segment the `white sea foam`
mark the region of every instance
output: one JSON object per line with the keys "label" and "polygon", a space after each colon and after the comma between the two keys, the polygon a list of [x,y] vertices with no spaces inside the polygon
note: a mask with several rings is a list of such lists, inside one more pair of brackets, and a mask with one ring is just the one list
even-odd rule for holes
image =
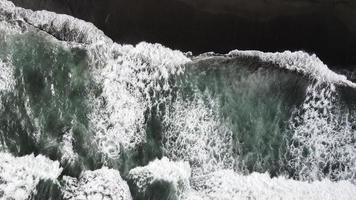
{"label": "white sea foam", "polygon": [[9,1],[5,0],[0,0],[0,7],[3,8],[14,8],[15,7],[13,3]]}
{"label": "white sea foam", "polygon": [[[121,146],[128,149],[134,148],[145,140],[144,113],[154,105],[165,102],[170,99],[162,98],[155,99],[163,92],[169,92],[172,87],[168,79],[183,72],[181,65],[191,61],[183,53],[169,49],[157,44],[140,43],[136,46],[115,44],[92,24],[67,16],[44,11],[35,12],[15,7],[11,2],[0,0],[0,19],[12,21],[11,30],[22,30],[23,26],[34,27],[50,34],[60,40],[67,41],[69,46],[80,46],[88,50],[92,73],[97,84],[102,85],[102,93],[97,96],[93,95],[93,112],[90,116],[90,123],[95,133],[95,142],[101,151],[110,157],[115,158],[119,155]],[[167,128],[163,134],[164,142],[163,147],[167,156],[176,161],[181,160],[189,161],[192,165],[193,175],[190,180],[195,191],[185,192],[186,199],[352,199],[355,195],[355,186],[347,181],[331,182],[327,179],[310,183],[278,178],[271,179],[267,174],[253,174],[246,176],[239,175],[226,169],[232,168],[231,147],[231,132],[219,121],[213,105],[205,105],[201,99],[198,97],[191,102],[186,102],[179,98],[173,105],[173,109],[164,120],[164,124]],[[323,91],[308,88],[307,97],[313,96],[312,100],[305,100],[304,107],[312,106],[317,109],[297,114],[303,118],[303,125],[291,124],[296,130],[292,136],[312,152],[309,157],[303,158],[301,148],[292,148],[292,155],[299,156],[301,160],[294,160],[289,164],[301,171],[300,179],[313,180],[318,178],[308,178],[316,172],[317,176],[324,177],[320,172],[327,162],[338,163],[347,169],[342,171],[346,175],[328,174],[326,178],[351,179],[355,176],[355,148],[352,143],[355,133],[351,131],[350,118],[338,121],[332,117],[325,117],[324,109],[327,115],[333,112],[328,110],[334,95],[332,87]],[[319,81],[348,86],[356,88],[355,84],[347,80],[345,76],[334,73],[314,55],[301,52],[265,53],[256,51],[232,51],[227,56],[258,57],[262,62],[275,64],[282,68],[303,74]],[[131,200],[126,183],[120,177],[119,171],[104,169],[84,172],[79,180],[68,177],[63,178],[67,183],[65,195],[69,198],[86,198],[123,197]],[[161,179],[176,183],[182,180],[185,184],[189,178],[188,167],[175,167],[176,163],[163,159],[147,166],[131,170],[137,180],[142,180],[142,187],[148,180]],[[70,159],[73,155],[70,134],[63,143],[64,159]],[[29,182],[28,190],[17,192],[10,188],[5,195],[26,196],[34,187],[34,182]],[[304,162],[311,166],[312,171],[306,172],[303,168]],[[7,23],[1,22],[0,26],[9,27]],[[317,96],[318,91],[327,96]],[[48,177],[47,173],[38,177]],[[339,160],[335,158],[342,152]],[[52,169],[60,169],[57,165]],[[21,27],[19,21],[25,24]],[[323,159],[330,156],[329,160]],[[320,103],[324,105],[314,106]]]}
{"label": "white sea foam", "polygon": [[295,169],[298,173],[298,178],[302,180],[319,180],[326,177],[332,180],[350,180],[355,182],[356,178],[356,146],[355,142],[356,136],[356,131],[353,127],[355,126],[355,114],[345,107],[340,103],[338,94],[333,84],[327,84],[317,83],[307,87],[306,98],[303,104],[295,112],[291,118],[289,128],[292,135],[292,143],[289,148],[292,158],[288,161],[291,168]]}
{"label": "white sea foam", "polygon": [[292,71],[295,71],[304,75],[309,76],[320,81],[328,82],[351,87],[356,88],[356,84],[348,80],[347,80],[346,76],[338,74],[329,69],[315,54],[311,55],[307,53],[302,51],[292,52],[289,51],[273,53],[268,53],[257,51],[244,51],[234,50],[229,53],[228,56],[251,57],[257,57],[263,62],[275,64],[282,68]]}
{"label": "white sea foam", "polygon": [[9,1],[5,0],[0,0],[0,12],[2,16],[7,18],[6,20],[16,23],[16,21],[21,21],[27,24],[44,31],[49,33],[56,37],[60,40],[71,42],[75,42],[80,43],[89,44],[106,41],[111,42],[109,38],[105,36],[103,32],[97,28],[91,23],[78,19],[68,15],[57,14],[53,12],[45,11],[35,11],[24,9],[19,7],[15,7],[14,4]]}
{"label": "white sea foam", "polygon": [[64,195],[64,199],[89,200],[132,200],[129,188],[126,182],[121,178],[120,174],[117,170],[111,169],[105,167],[94,171],[84,171],[81,175],[78,180],[74,178],[66,176],[63,177],[64,187],[63,191]]}
{"label": "white sea foam", "polygon": [[171,89],[168,81],[171,76],[176,75],[182,72],[181,66],[185,63],[189,61],[181,52],[173,51],[158,44],[140,43],[134,47],[130,45],[121,46],[117,45],[113,46],[113,51],[107,59],[105,66],[97,71],[92,72],[98,85],[102,85],[102,94],[93,99],[94,105],[94,110],[90,118],[96,133],[95,137],[99,147],[104,153],[110,157],[117,157],[120,153],[120,147],[126,149],[132,149],[145,141],[145,128],[144,122],[145,118],[144,114],[155,104],[164,102],[164,98],[156,99],[161,102],[154,102],[159,93],[167,91]]}
{"label": "white sea foam", "polygon": [[135,185],[139,191],[144,193],[151,184],[157,181],[164,181],[173,185],[179,196],[184,192],[189,189],[189,179],[191,174],[191,170],[188,162],[181,162],[183,161],[177,162],[169,161],[169,158],[164,157],[160,160],[155,160],[151,162],[147,165],[143,167],[137,167],[129,171],[128,179],[132,181]]}
{"label": "white sea foam", "polygon": [[68,164],[74,164],[74,162],[78,161],[79,155],[74,151],[73,146],[73,130],[71,129],[64,134],[63,137],[61,144],[61,151],[62,155],[61,160],[62,165],[64,162]]}
{"label": "white sea foam", "polygon": [[218,106],[213,99],[209,99],[207,105],[204,102],[202,94],[197,93],[193,101],[185,101],[181,98],[178,98],[173,104],[171,110],[167,111],[166,115],[164,116],[163,123],[166,128],[162,135],[163,139],[163,148],[165,155],[174,160],[185,160],[190,162],[193,170],[193,176],[199,175],[223,168],[231,169],[233,167],[232,142],[232,133],[219,119],[217,112]]}
{"label": "white sea foam", "polygon": [[0,153],[0,199],[10,199],[23,200],[28,199],[29,195],[36,194],[36,187],[40,180],[51,180],[55,183],[57,178],[60,174],[62,170],[59,165],[59,162],[55,161],[52,161],[45,157],[40,155],[35,157],[34,155],[30,155],[22,157],[14,157],[7,153]]}
{"label": "white sea foam", "polygon": [[275,200],[279,199],[288,200],[302,199],[315,200],[350,200],[354,198],[356,194],[356,186],[347,181],[333,182],[327,180],[311,182],[311,183],[292,180],[284,178],[285,177],[272,178],[267,174],[253,173],[247,176],[240,175],[230,170],[221,170],[200,178],[200,179],[195,186],[195,189],[185,193],[183,199],[192,200],[229,200],[233,199],[246,200],[250,199],[267,200]]}
{"label": "white sea foam", "polygon": [[[15,83],[14,77],[13,76],[14,70],[12,65],[4,62],[0,59],[0,111],[3,109],[3,105],[1,95],[5,93],[13,90]],[[0,150],[6,149],[4,146],[4,144],[0,144]],[[1,40],[1,35],[0,38]],[[0,29],[1,31],[1,27]]]}
{"label": "white sea foam", "polygon": [[258,57],[262,62],[273,63],[280,67],[306,75],[317,81],[307,88],[305,101],[294,113],[289,122],[289,130],[293,141],[288,149],[289,153],[293,157],[288,160],[288,164],[290,168],[296,170],[296,178],[303,180],[319,180],[326,178],[333,180],[349,180],[355,183],[356,177],[356,148],[355,141],[356,135],[355,128],[355,113],[348,108],[342,105],[337,91],[336,86],[341,85],[355,88],[356,84],[348,80],[346,76],[340,75],[332,71],[315,55],[310,55],[304,52],[292,52],[288,51],[280,53],[265,53],[257,51],[233,51],[228,55],[237,56]]}
{"label": "white sea foam", "polygon": [[13,88],[15,84],[15,81],[13,76],[14,70],[12,65],[8,63],[2,62],[0,59],[0,92],[4,92],[11,91]]}
{"label": "white sea foam", "polygon": [[[115,43],[92,24],[66,15],[61,15],[46,11],[33,11],[15,7],[12,3],[1,0],[0,8],[1,8],[0,16],[6,16],[7,20],[15,24],[20,20],[30,30],[43,31],[65,42],[63,45],[71,47],[80,47],[86,49],[89,56],[90,71],[96,84],[103,88],[101,95],[92,95],[91,102],[93,112],[89,115],[91,128],[95,131],[93,141],[105,155],[111,158],[116,158],[120,155],[121,147],[125,150],[129,150],[144,142],[145,138],[144,116],[145,112],[155,104],[164,103],[164,98],[157,98],[160,92],[168,92],[171,88],[169,85],[169,79],[174,75],[182,73],[182,65],[190,61],[182,52],[172,50],[164,47],[158,44],[151,44],[143,42],[135,46],[129,45],[119,45]],[[71,155],[66,151],[65,156]],[[64,147],[69,147],[71,145],[64,145]],[[70,150],[67,148],[63,148],[63,150]]]}

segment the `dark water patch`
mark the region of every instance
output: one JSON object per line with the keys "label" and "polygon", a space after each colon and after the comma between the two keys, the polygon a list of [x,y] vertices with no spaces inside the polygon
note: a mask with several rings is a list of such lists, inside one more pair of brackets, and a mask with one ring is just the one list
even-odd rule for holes
{"label": "dark water patch", "polygon": [[[28,34],[11,36],[5,49],[11,58],[12,64],[14,68],[15,90],[7,95],[2,96],[4,109],[1,112],[1,132],[4,137],[4,142],[11,152],[18,156],[32,153],[45,155],[54,160],[61,160],[62,154],[61,149],[63,145],[62,141],[65,134],[73,134],[74,143],[79,140],[77,136],[88,138],[91,134],[88,128],[88,117],[89,109],[86,103],[87,95],[91,79],[89,73],[86,52],[80,49],[67,49],[40,34],[34,33],[26,33]],[[82,141],[73,146],[77,148],[82,148],[86,143]]]}
{"label": "dark water patch", "polygon": [[[34,132],[34,127],[29,124],[31,120],[28,116],[23,114],[25,112],[25,108],[22,101],[17,98],[14,94],[10,94],[1,96],[3,105],[1,111],[0,128],[1,142],[8,150],[16,155],[20,156],[24,155],[29,154],[36,151],[35,145],[36,141],[31,137],[30,133]],[[13,110],[15,104],[18,104],[17,108],[17,112]]]}
{"label": "dark water patch", "polygon": [[146,165],[151,161],[156,159],[157,158],[162,158],[162,151],[160,141],[161,143],[162,133],[162,126],[159,114],[158,114],[156,109],[155,108],[151,110],[151,113],[149,119],[148,117],[146,132],[146,141],[144,145],[139,149],[140,166],[142,166]]}
{"label": "dark water patch", "polygon": [[130,181],[128,181],[129,186],[134,200],[176,200],[178,199],[177,192],[173,184],[167,181],[161,180],[157,180],[147,185],[147,189],[146,187],[142,192],[139,188],[137,188],[136,184],[135,184]]}
{"label": "dark water patch", "polygon": [[220,118],[233,132],[234,154],[239,169],[248,172],[269,172],[273,177],[286,171],[285,164],[288,145],[291,136],[287,134],[287,125],[292,113],[304,100],[306,88],[310,82],[307,79],[287,71],[269,66],[264,66],[252,61],[226,58],[221,57],[204,60],[193,64],[187,67],[183,80],[182,89],[187,101],[197,92],[207,96],[207,101],[212,100],[217,102],[219,106],[218,110]]}
{"label": "dark water patch", "polygon": [[58,183],[54,183],[53,181],[49,180],[41,180],[37,185],[35,189],[35,193],[30,196],[28,200],[42,200],[46,199],[47,200],[62,200],[63,198],[63,197],[60,186]]}
{"label": "dark water patch", "polygon": [[[157,103],[146,110],[145,117],[146,141],[134,149],[128,149],[120,145],[120,157],[110,158],[99,150],[94,141],[95,134],[88,119],[93,107],[89,95],[97,97],[102,93],[102,85],[93,81],[90,73],[88,59],[86,51],[82,49],[62,46],[64,44],[44,34],[31,32],[25,34],[10,36],[7,40],[2,42],[6,44],[1,50],[1,60],[10,57],[14,68],[15,90],[1,96],[3,105],[0,110],[1,114],[0,125],[1,141],[14,155],[19,156],[33,153],[45,155],[51,159],[60,161],[64,169],[62,175],[68,175],[77,178],[83,170],[95,170],[105,166],[119,170],[124,178],[129,170],[137,166],[144,166],[152,160],[162,157],[161,142],[161,113],[166,105]],[[154,93],[152,89],[150,94],[144,98],[157,102],[171,95],[171,92]],[[65,145],[70,145],[73,152],[64,152]],[[172,78],[170,85],[175,82]]]}
{"label": "dark water patch", "polygon": [[356,90],[355,88],[345,87],[338,87],[338,90],[341,97],[340,98],[342,102],[343,102],[345,106],[350,108],[352,110],[356,110]]}

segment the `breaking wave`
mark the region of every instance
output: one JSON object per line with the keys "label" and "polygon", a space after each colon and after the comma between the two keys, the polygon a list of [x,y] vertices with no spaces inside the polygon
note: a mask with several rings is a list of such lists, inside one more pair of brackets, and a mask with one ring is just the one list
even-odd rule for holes
{"label": "breaking wave", "polygon": [[140,43],[134,46],[114,43],[92,24],[67,16],[44,11],[33,11],[20,8],[5,0],[0,0],[0,151],[0,198],[27,199],[292,199],[352,199],[356,194],[356,85],[344,76],[331,71],[317,56],[301,52],[266,53],[255,51],[233,51],[225,55],[210,53],[195,56],[166,48],[159,44]]}

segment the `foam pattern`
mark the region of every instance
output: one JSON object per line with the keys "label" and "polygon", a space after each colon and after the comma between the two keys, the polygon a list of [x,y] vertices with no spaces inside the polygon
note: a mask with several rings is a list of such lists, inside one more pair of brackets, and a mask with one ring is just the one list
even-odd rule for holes
{"label": "foam pattern", "polygon": [[244,51],[234,50],[229,53],[228,56],[249,57],[255,57],[259,59],[261,63],[269,63],[274,64],[282,68],[300,73],[304,75],[320,81],[333,83],[338,85],[342,85],[351,87],[356,88],[356,84],[348,80],[346,76],[338,74],[329,69],[315,54],[311,55],[307,53],[302,51],[298,51],[294,52],[289,51],[273,53],[268,53],[257,51]]}
{"label": "foam pattern", "polygon": [[63,177],[63,181],[64,189],[63,188],[64,199],[89,200],[132,200],[129,188],[126,182],[121,178],[120,173],[116,170],[104,167],[94,171],[84,171],[78,179],[66,176]]}
{"label": "foam pattern", "polygon": [[[45,11],[34,11],[18,8],[8,1],[0,0],[0,39],[5,40],[8,34],[29,32],[33,31],[50,37],[67,47],[85,49],[88,57],[89,71],[94,83],[88,95],[90,105],[89,124],[91,144],[110,159],[118,159],[123,151],[134,150],[146,142],[146,123],[152,109],[165,105],[165,109],[162,113],[162,150],[165,157],[160,160],[154,160],[147,165],[130,170],[128,177],[140,191],[145,191],[154,181],[162,181],[173,185],[181,199],[227,200],[236,199],[352,199],[356,196],[355,179],[356,173],[355,114],[339,102],[337,86],[356,88],[356,84],[330,70],[316,55],[310,55],[304,52],[265,53],[257,51],[243,51],[235,50],[224,56],[235,58],[247,58],[266,66],[276,67],[306,76],[311,83],[306,92],[306,98],[303,104],[296,109],[289,122],[289,129],[285,134],[291,136],[292,140],[288,150],[289,157],[288,166],[295,171],[295,180],[282,177],[272,178],[267,174],[253,173],[249,175],[243,175],[235,168],[237,159],[233,157],[233,133],[220,119],[217,101],[208,94],[195,91],[192,99],[186,99],[182,93],[176,93],[174,79],[185,73],[184,65],[193,61],[183,53],[166,48],[159,44],[140,43],[134,46],[116,44],[94,25],[72,17]],[[26,199],[36,193],[35,189],[40,180],[51,180],[55,182],[62,170],[58,161],[52,161],[40,155],[36,157],[32,155],[17,158],[5,153],[0,153],[0,198]],[[67,176],[63,177],[63,193],[65,199],[132,199],[127,183],[121,177],[119,171],[104,167],[94,171],[83,171],[78,179]],[[69,130],[64,135],[60,145],[61,161],[72,162],[80,159],[73,146],[73,131]],[[0,93],[13,90],[13,67],[6,61],[0,61]],[[24,99],[24,108],[30,118],[36,123],[28,103],[28,99]],[[206,54],[192,60],[204,59],[208,57],[219,57],[215,54]]]}
{"label": "foam pattern", "polygon": [[144,193],[150,185],[157,181],[163,181],[169,183],[173,185],[178,196],[182,195],[185,191],[189,189],[189,179],[191,174],[191,170],[188,162],[181,162],[183,161],[178,162],[170,161],[168,158],[164,157],[160,160],[157,159],[151,162],[147,165],[142,167],[137,167],[129,171],[128,179],[133,182],[138,191]]}
{"label": "foam pattern", "polygon": [[69,130],[68,132],[63,135],[62,141],[60,145],[61,145],[61,151],[62,155],[61,158],[61,163],[63,163],[74,164],[77,160],[78,162],[79,157],[78,153],[77,153],[74,151],[73,142],[74,141],[73,134],[72,130]]}
{"label": "foam pattern", "polygon": [[307,88],[306,98],[303,104],[295,112],[291,118],[289,128],[292,133],[292,142],[289,148],[292,158],[288,160],[290,167],[298,172],[297,177],[302,180],[320,180],[324,178],[328,178],[332,180],[347,180],[356,181],[356,147],[355,141],[356,137],[355,122],[355,113],[343,106],[340,102],[339,96],[333,84],[323,84],[319,82]]}
{"label": "foam pattern", "polygon": [[164,98],[157,98],[161,92],[168,92],[171,88],[169,84],[170,77],[181,73],[183,70],[182,65],[190,60],[180,52],[170,50],[158,44],[140,43],[134,47],[129,45],[123,46],[116,46],[113,50],[114,57],[109,57],[107,62],[103,69],[93,73],[98,84],[102,84],[102,93],[93,100],[94,104],[94,111],[90,116],[96,135],[96,140],[100,149],[107,155],[112,158],[119,156],[121,147],[125,150],[132,149],[145,141],[145,111],[149,110],[155,105],[166,102]]}
{"label": "foam pattern", "polygon": [[209,99],[208,105],[205,104],[201,94],[197,94],[193,101],[185,101],[181,98],[179,98],[174,102],[171,110],[165,115],[164,122],[166,128],[163,134],[163,147],[165,155],[169,156],[172,160],[186,160],[191,164],[193,172],[193,176],[199,175],[213,171],[217,169],[228,168],[232,168],[234,160],[232,154],[232,132],[224,124],[220,122],[216,111],[217,107],[216,103],[213,99]]}
{"label": "foam pattern", "polygon": [[[91,130],[95,132],[92,144],[97,146],[99,150],[107,157],[114,159],[119,157],[122,150],[131,150],[138,145],[145,142],[145,112],[154,106],[165,102],[164,98],[157,98],[162,93],[168,93],[171,89],[169,82],[170,77],[183,73],[182,65],[190,61],[183,53],[166,48],[159,44],[151,44],[143,42],[135,46],[129,45],[119,45],[115,43],[92,24],[66,15],[61,15],[46,11],[32,11],[16,7],[8,1],[1,0],[0,9],[1,16],[6,16],[7,21],[18,30],[44,32],[60,41],[63,46],[71,48],[81,48],[87,50],[90,72],[100,93],[96,94],[90,93],[91,112],[89,117]],[[65,156],[69,156],[70,143],[67,139],[63,143],[67,143],[63,148]]]}
{"label": "foam pattern", "polygon": [[15,85],[13,75],[13,68],[10,64],[3,62],[0,59],[0,92],[2,92],[11,91]]}
{"label": "foam pattern", "polygon": [[304,182],[283,178],[285,177],[272,178],[267,174],[253,173],[247,176],[241,175],[229,170],[221,170],[200,178],[196,185],[196,189],[185,193],[184,199],[189,200],[226,200],[237,199],[246,200],[250,199],[267,200],[275,200],[279,199],[288,200],[300,199],[321,200],[337,200],[339,199],[350,200],[354,198],[356,194],[356,186],[349,182],[348,181],[332,182],[328,180],[310,182]]}
{"label": "foam pattern", "polygon": [[57,177],[61,174],[62,170],[59,165],[59,161],[52,161],[45,157],[41,155],[36,156],[32,155],[28,155],[23,157],[15,157],[7,153],[0,153],[0,199],[9,199],[24,200],[37,193],[36,188],[37,184],[42,180],[50,180],[54,182],[57,182]]}

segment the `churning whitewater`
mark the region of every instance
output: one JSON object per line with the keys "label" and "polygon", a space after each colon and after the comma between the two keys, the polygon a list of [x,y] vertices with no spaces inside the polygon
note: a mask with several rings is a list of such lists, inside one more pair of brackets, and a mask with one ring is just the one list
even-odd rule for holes
{"label": "churning whitewater", "polygon": [[96,199],[144,200],[149,199],[215,200],[250,199],[339,199],[352,200],[356,195],[356,84],[331,70],[315,55],[299,52],[266,53],[255,51],[232,51],[225,55],[207,53],[195,57],[190,54],[171,50],[159,44],[140,43],[134,46],[117,44],[91,24],[66,15],[61,15],[45,11],[33,11],[20,8],[5,0],[0,0],[0,199]]}

